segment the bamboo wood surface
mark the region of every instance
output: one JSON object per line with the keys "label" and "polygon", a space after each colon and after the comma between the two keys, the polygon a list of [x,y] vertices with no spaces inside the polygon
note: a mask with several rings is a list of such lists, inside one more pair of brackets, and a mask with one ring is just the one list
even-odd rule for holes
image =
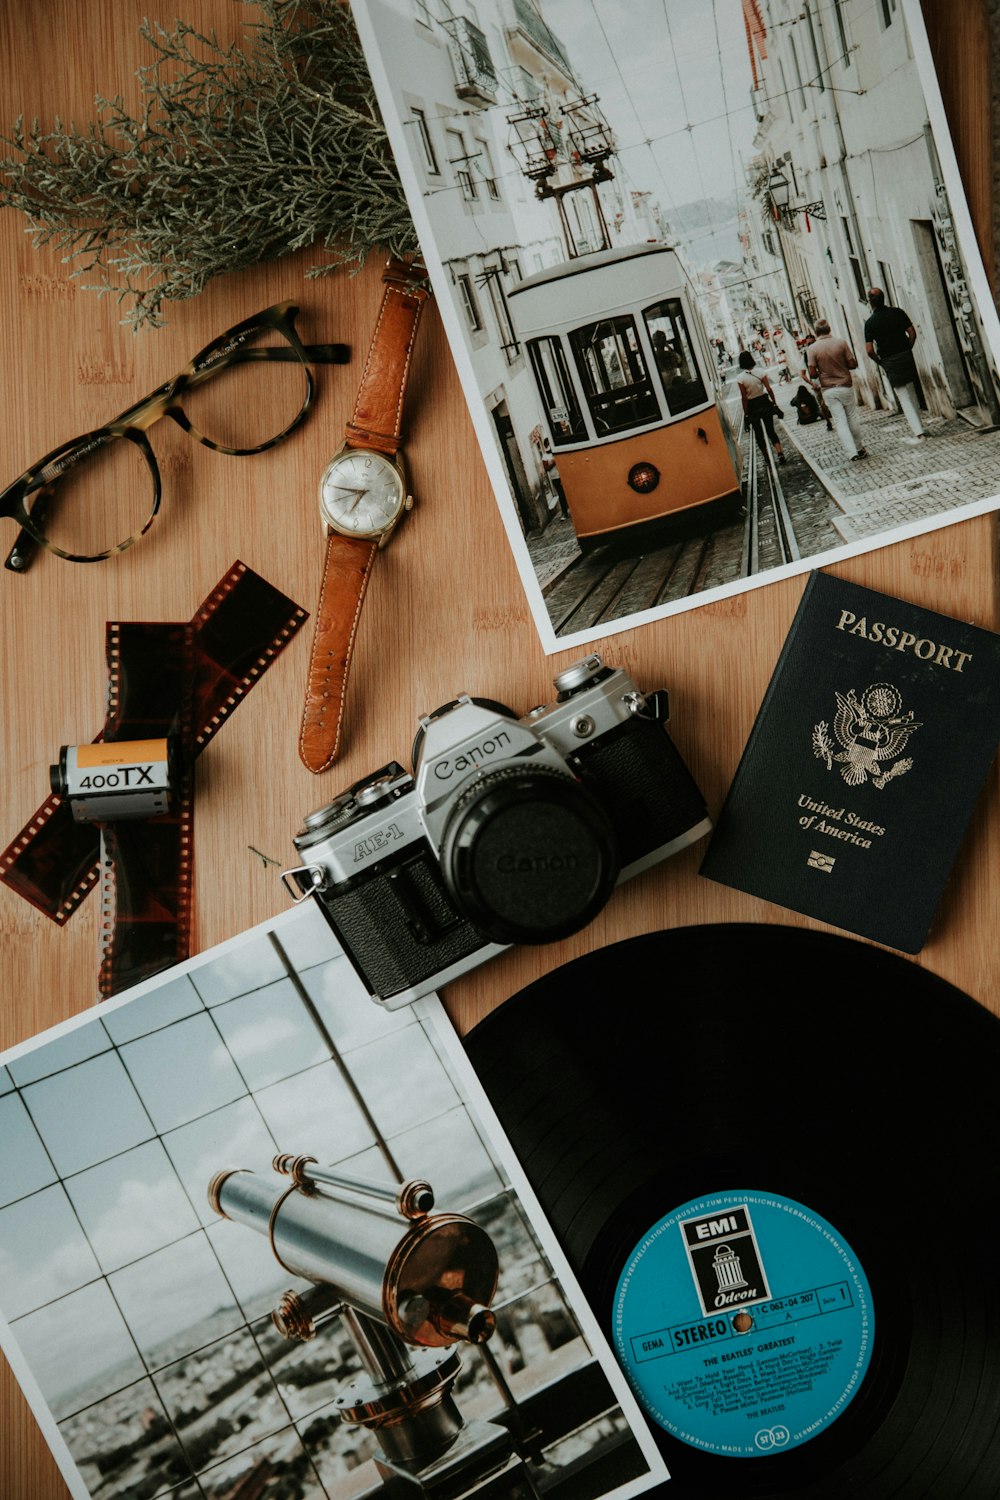
{"label": "bamboo wood surface", "polygon": [[[34,249],[18,215],[0,214],[1,463],[4,483],[61,441],[104,421],[175,372],[208,340],[245,316],[288,296],[300,300],[305,339],[350,343],[352,364],[321,371],[319,401],[305,428],[288,443],[255,459],[228,459],[189,442],[170,422],[159,425],[155,440],[168,485],[162,514],[148,537],[121,558],[87,568],[44,556],[25,578],[0,574],[2,605],[4,796],[0,846],[15,834],[48,792],[48,767],[60,745],[91,739],[103,720],[105,620],[186,620],[230,564],[241,558],[312,613],[323,561],[316,482],[344,432],[379,297],[378,260],[359,275],[304,281],[309,254],[220,279],[194,300],[168,308],[166,327],[135,335],[120,325],[117,305],[80,288],[54,251]],[[436,309],[430,305],[421,331],[407,406],[407,462],[418,507],[377,563],[357,648],[347,710],[349,742],[338,766],[318,779],[301,767],[295,748],[312,620],[249,695],[197,764],[195,942],[198,952],[288,908],[276,871],[250,847],[283,865],[295,863],[291,839],[303,816],[357,777],[394,757],[407,761],[417,716],[466,689],[524,708],[550,699],[552,674],[582,652],[544,655],[522,594]],[[778,583],[604,640],[602,654],[631,670],[640,685],[670,688],[674,738],[717,813],[804,585],[801,578]],[[91,119],[96,92],[136,99],[135,69],[149,58],[136,30],[144,14],[170,25],[176,11],[143,0],[7,1],[0,11],[0,130],[18,115]],[[701,845],[627,885],[583,934],[546,948],[514,950],[447,989],[443,1002],[462,1032],[531,979],[599,945],[661,927],[729,921],[819,925],[697,877]],[[93,894],[63,930],[1,886],[2,1048],[87,1009],[96,995],[98,900]],[[833,573],[995,629],[1000,627],[996,520],[983,516],[837,564]],[[1000,863],[1000,786],[995,768],[961,853],[931,940],[916,961],[1000,1012],[995,871]],[[987,264],[992,265],[989,35],[985,0],[925,0],[925,11],[965,182]],[[1,1360],[0,1496],[7,1500],[55,1500],[67,1491],[12,1374]],[[198,28],[235,36],[242,10],[221,0],[191,0],[176,8]]]}

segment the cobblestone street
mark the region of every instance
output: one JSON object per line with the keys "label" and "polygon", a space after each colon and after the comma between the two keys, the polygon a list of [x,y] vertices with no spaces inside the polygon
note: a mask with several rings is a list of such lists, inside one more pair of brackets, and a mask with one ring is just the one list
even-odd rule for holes
{"label": "cobblestone street", "polygon": [[533,569],[543,592],[581,555],[574,528],[570,520],[557,513],[543,532],[526,535],[526,542]]}
{"label": "cobblestone street", "polygon": [[[909,432],[901,414],[866,411],[861,408],[859,416],[868,458],[850,462],[837,437],[821,423],[801,427],[787,420],[784,431],[828,490],[836,506],[833,524],[843,542],[861,541],[882,531],[930,517],[1000,492],[1000,430],[977,431],[962,420],[925,419],[927,439],[912,445],[904,441]],[[788,498],[794,514],[795,488],[788,486]]]}

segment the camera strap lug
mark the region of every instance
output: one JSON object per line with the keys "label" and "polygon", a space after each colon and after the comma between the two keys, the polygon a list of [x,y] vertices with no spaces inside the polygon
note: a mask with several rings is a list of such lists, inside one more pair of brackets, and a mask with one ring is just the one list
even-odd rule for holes
{"label": "camera strap lug", "polygon": [[669,693],[663,689],[658,689],[646,695],[634,690],[625,695],[624,701],[630,713],[638,717],[648,719],[658,723],[665,723],[669,721]]}
{"label": "camera strap lug", "polygon": [[280,873],[280,879],[296,905],[315,892],[324,888],[326,881],[325,873],[321,867],[314,865],[309,865],[285,870]]}

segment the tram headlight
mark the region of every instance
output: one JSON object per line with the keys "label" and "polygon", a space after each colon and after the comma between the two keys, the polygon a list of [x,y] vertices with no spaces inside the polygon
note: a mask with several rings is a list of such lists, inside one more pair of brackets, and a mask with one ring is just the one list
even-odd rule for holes
{"label": "tram headlight", "polygon": [[630,487],[639,494],[648,494],[656,488],[660,480],[660,472],[654,464],[648,461],[640,461],[633,465],[629,471],[627,483]]}

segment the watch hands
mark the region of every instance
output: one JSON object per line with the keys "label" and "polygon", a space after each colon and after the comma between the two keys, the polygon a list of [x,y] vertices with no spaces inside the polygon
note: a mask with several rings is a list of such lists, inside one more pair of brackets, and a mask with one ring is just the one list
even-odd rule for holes
{"label": "watch hands", "polygon": [[343,494],[351,495],[355,497],[348,506],[348,514],[356,509],[362,500],[368,493],[367,488],[354,488],[339,484],[334,487]]}

